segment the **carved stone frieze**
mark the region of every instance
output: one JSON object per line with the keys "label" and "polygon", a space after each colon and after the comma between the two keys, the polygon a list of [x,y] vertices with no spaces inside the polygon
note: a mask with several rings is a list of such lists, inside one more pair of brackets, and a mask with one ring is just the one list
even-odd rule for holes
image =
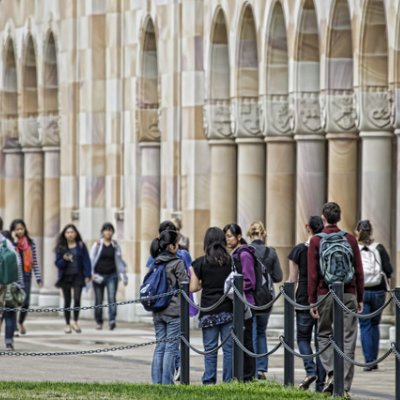
{"label": "carved stone frieze", "polygon": [[232,136],[231,121],[230,100],[213,100],[206,103],[203,109],[203,114],[204,130],[205,136],[209,139],[215,139],[228,138]]}
{"label": "carved stone frieze", "polygon": [[321,122],[321,113],[319,97],[319,93],[315,92],[311,93],[296,93],[292,94],[291,107],[293,110],[293,130],[295,134],[311,134],[322,133],[323,128]]}
{"label": "carved stone frieze", "polygon": [[289,106],[289,99],[287,95],[270,95],[266,96],[263,107],[264,111],[262,114],[264,118],[263,125],[263,133],[268,136],[282,135],[286,135],[291,133],[291,110]]}
{"label": "carved stone frieze", "polygon": [[136,115],[138,138],[139,142],[148,141],[156,141],[160,140],[159,117],[159,111],[158,107],[154,106],[153,107],[143,108],[137,108]]}
{"label": "carved stone frieze", "polygon": [[260,107],[258,102],[258,98],[239,98],[232,101],[232,129],[235,137],[244,138],[261,137],[262,133],[260,129]]}
{"label": "carved stone frieze", "polygon": [[353,91],[335,91],[321,95],[321,122],[323,127],[326,132],[333,133],[353,132],[356,131],[356,112],[353,100]]}
{"label": "carved stone frieze", "polygon": [[18,122],[19,124],[19,134],[20,132],[19,139],[20,145],[23,147],[37,147],[41,146],[39,135],[39,130],[38,117],[34,116],[29,117],[20,118]]}
{"label": "carved stone frieze", "polygon": [[399,131],[400,127],[400,88],[393,88],[393,89],[389,91],[389,95],[390,117],[390,123],[393,128]]}
{"label": "carved stone frieze", "polygon": [[19,145],[18,130],[18,119],[16,118],[6,118],[2,120],[2,135],[3,141],[2,145],[6,148],[9,149],[13,148],[17,148],[21,145]]}
{"label": "carved stone frieze", "polygon": [[361,131],[391,130],[391,107],[390,94],[386,87],[375,87],[373,88],[360,88],[354,95],[354,101],[357,117],[357,128]]}
{"label": "carved stone frieze", "polygon": [[53,147],[53,146],[57,147],[60,145],[59,124],[59,115],[43,115],[39,117],[39,135],[42,146],[49,147]]}

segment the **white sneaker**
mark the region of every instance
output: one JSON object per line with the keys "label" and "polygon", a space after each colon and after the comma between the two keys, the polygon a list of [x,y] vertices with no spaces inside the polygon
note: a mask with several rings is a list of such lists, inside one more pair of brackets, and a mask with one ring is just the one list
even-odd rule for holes
{"label": "white sneaker", "polygon": [[176,369],[174,375],[174,381],[180,381],[180,367]]}

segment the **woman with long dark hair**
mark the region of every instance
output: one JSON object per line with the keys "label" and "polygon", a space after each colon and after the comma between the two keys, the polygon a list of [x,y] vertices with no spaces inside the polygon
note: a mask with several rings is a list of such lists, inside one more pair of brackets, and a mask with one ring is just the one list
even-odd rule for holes
{"label": "woman with long dark hair", "polygon": [[[74,307],[80,307],[82,289],[91,279],[91,263],[87,248],[83,241],[79,232],[74,224],[67,224],[58,237],[56,248],[56,259],[55,264],[58,269],[58,279],[56,286],[62,289],[64,300],[64,307],[67,308],[71,307],[72,293],[73,291]],[[66,324],[65,329],[65,333],[71,333],[71,328],[77,333],[81,333],[81,329],[78,324],[79,316],[79,310],[75,310],[73,314],[74,321],[71,325],[70,320],[71,315],[70,311],[64,311],[64,315]]]}
{"label": "woman with long dark hair", "polygon": [[[29,309],[31,288],[32,273],[34,274],[36,282],[40,287],[42,284],[42,278],[39,266],[36,245],[34,241],[30,236],[25,222],[21,219],[14,219],[10,226],[10,231],[13,238],[14,245],[21,259],[22,264],[25,298],[24,302],[20,308]],[[24,324],[24,322],[28,312],[19,312],[18,327],[19,333],[23,335],[27,333]]]}
{"label": "woman with long dark hair", "polygon": [[[226,240],[224,232],[220,228],[212,227],[207,230],[204,240],[204,255],[196,259],[191,270],[190,287],[190,292],[196,292],[202,289],[201,298],[201,307],[210,307],[222,297],[224,293],[224,283],[231,271],[231,259],[226,247]],[[233,316],[232,311],[232,300],[226,299],[222,304],[212,311],[206,313],[200,311],[199,320],[199,324],[202,329],[204,349],[207,351],[217,348],[219,337],[222,343],[227,340],[223,346],[223,382],[228,382],[232,380],[232,340],[227,338],[231,332]],[[206,354],[204,359],[205,369],[202,380],[203,384],[215,384],[217,381],[217,352],[210,354]]]}

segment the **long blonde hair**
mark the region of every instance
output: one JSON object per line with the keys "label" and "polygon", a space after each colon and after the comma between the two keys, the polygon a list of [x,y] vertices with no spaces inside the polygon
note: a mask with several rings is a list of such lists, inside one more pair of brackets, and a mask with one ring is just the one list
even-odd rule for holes
{"label": "long blonde hair", "polygon": [[263,223],[260,221],[254,221],[250,226],[248,230],[247,235],[250,239],[254,240],[256,238],[261,237],[265,242],[267,235],[267,233]]}

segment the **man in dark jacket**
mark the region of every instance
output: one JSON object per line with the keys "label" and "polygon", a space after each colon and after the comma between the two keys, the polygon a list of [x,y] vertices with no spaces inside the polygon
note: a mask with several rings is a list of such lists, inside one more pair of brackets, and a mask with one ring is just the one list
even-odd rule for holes
{"label": "man in dark jacket", "polygon": [[[344,285],[344,304],[352,311],[361,313],[363,307],[364,277],[362,263],[359,248],[356,239],[350,234],[346,233],[345,237],[349,243],[351,247],[353,255],[354,277],[350,283]],[[328,285],[324,280],[321,273],[319,260],[320,256],[320,244],[321,238],[315,235],[310,241],[308,252],[308,299],[310,304],[314,304],[329,291]],[[310,309],[310,312],[313,317],[319,319],[318,336],[319,349],[322,349],[329,343],[330,337],[333,333],[332,327],[333,323],[332,306],[333,298],[329,297],[324,303],[317,308]],[[348,313],[344,313],[344,351],[347,356],[354,359],[357,334],[357,319]],[[330,202],[324,205],[322,213],[322,217],[324,224],[323,233],[329,234],[341,231],[337,225],[341,218],[341,210],[338,204]],[[333,347],[321,354],[321,362],[327,373],[327,380],[324,388],[324,392],[333,393]],[[344,387],[346,396],[348,397],[354,374],[354,365],[345,361],[344,366]]]}

